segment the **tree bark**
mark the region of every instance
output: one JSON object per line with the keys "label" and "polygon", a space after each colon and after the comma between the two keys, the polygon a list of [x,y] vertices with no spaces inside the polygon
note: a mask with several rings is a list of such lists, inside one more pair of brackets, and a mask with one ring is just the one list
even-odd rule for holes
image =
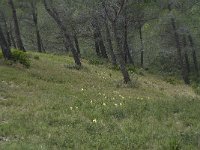
{"label": "tree bark", "polygon": [[186,48],[187,48],[187,44],[186,35],[184,35],[183,38],[183,42],[184,54],[186,66],[187,71],[189,74],[191,70],[190,69],[190,63],[188,55],[188,52]]}
{"label": "tree bark", "polygon": [[94,30],[94,35],[95,49],[96,53],[98,57],[102,57],[101,56],[100,48],[97,35],[95,31]]}
{"label": "tree bark", "polygon": [[78,38],[75,32],[74,36],[74,40],[77,52],[78,52],[79,56],[81,55],[80,50],[80,48]]}
{"label": "tree bark", "polygon": [[10,60],[11,58],[11,53],[10,48],[7,42],[1,27],[0,25],[0,47],[1,45],[3,55],[6,60]]}
{"label": "tree bark", "polygon": [[76,65],[81,66],[81,63],[78,52],[76,50],[72,41],[70,37],[70,35],[67,30],[67,29],[64,25],[60,18],[60,17],[54,7],[48,8],[48,4],[47,0],[44,0],[44,4],[45,8],[50,16],[54,19],[60,29],[63,33],[65,39],[65,43],[67,46],[68,48],[68,45],[71,51]]}
{"label": "tree bark", "polygon": [[126,13],[125,11],[125,15],[124,18],[125,16],[124,21],[124,50],[125,56],[124,54],[125,59],[125,63],[128,63],[129,61],[129,63],[134,65],[134,62],[130,53],[130,51],[128,43],[128,23]]}
{"label": "tree bark", "polygon": [[115,66],[117,65],[116,57],[114,53],[112,42],[111,36],[109,28],[107,21],[107,19],[105,19],[106,34],[107,42],[109,47],[109,51],[111,58],[112,65]]}
{"label": "tree bark", "polygon": [[37,44],[38,52],[40,52],[41,54],[42,50],[42,41],[39,29],[38,24],[38,17],[36,7],[32,1],[31,3],[32,15],[34,24],[35,26],[36,35],[37,39]]}
{"label": "tree bark", "polygon": [[196,51],[194,47],[194,44],[193,39],[190,33],[188,36],[188,37],[190,44],[190,45],[192,49],[192,56],[195,69],[197,76],[199,76],[199,68],[197,58]]}
{"label": "tree bark", "polygon": [[126,84],[130,82],[131,81],[128,71],[127,71],[125,62],[123,58],[124,58],[123,55],[124,57],[122,50],[122,46],[120,40],[120,39],[117,28],[116,22],[113,22],[112,27],[113,27],[113,31],[115,39],[116,45],[116,51],[117,49],[116,54],[118,63],[120,67],[120,69],[122,73],[124,79],[124,83]]}
{"label": "tree bark", "polygon": [[[190,84],[189,75],[182,57],[182,51],[180,41],[179,35],[177,31],[176,22],[175,24],[175,20],[172,16],[171,20],[171,24],[173,29],[175,42],[176,42],[176,46],[177,50],[178,58],[181,68],[181,72],[183,79],[186,84]],[[172,8],[171,10],[171,4],[170,5],[169,3],[168,8],[171,13]]]}
{"label": "tree bark", "polygon": [[26,51],[22,42],[21,35],[19,27],[17,15],[16,10],[14,5],[13,0],[8,0],[8,2],[12,10],[12,14],[14,22],[14,27],[16,36],[17,44],[17,48],[19,48],[21,50]]}
{"label": "tree bark", "polygon": [[142,30],[142,26],[140,22],[139,24],[139,33],[140,37],[141,49],[141,66],[143,69],[144,65],[144,46],[143,41]]}

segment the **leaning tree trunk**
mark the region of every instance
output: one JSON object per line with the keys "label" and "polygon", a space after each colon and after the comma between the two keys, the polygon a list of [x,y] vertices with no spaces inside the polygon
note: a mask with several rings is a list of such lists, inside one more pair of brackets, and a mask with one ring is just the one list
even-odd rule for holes
{"label": "leaning tree trunk", "polygon": [[126,65],[124,60],[123,57],[124,59],[123,55],[124,57],[122,50],[122,46],[120,40],[120,39],[117,28],[116,22],[113,22],[112,27],[113,27],[113,31],[115,39],[116,45],[116,54],[118,63],[120,67],[120,69],[122,73],[124,79],[124,83],[126,84],[130,82],[131,81],[127,68],[126,70]]}
{"label": "leaning tree trunk", "polygon": [[[182,51],[180,41],[179,35],[177,31],[176,22],[175,24],[175,20],[172,16],[171,20],[171,24],[173,29],[175,42],[176,43],[176,47],[178,56],[178,58],[181,68],[181,72],[183,79],[186,84],[190,84],[189,75],[189,74],[186,68],[186,65],[183,60],[182,55]],[[168,8],[171,13],[172,8],[171,10],[171,6],[169,3]]]}
{"label": "leaning tree trunk", "polygon": [[42,41],[39,29],[38,24],[38,16],[36,8],[36,5],[35,7],[32,1],[31,3],[32,15],[34,24],[35,26],[36,35],[37,39],[37,44],[38,52],[40,52],[41,54],[42,50]]}
{"label": "leaning tree trunk", "polygon": [[59,28],[63,33],[65,40],[65,45],[69,46],[69,47],[71,51],[76,65],[81,66],[81,63],[78,52],[77,52],[72,40],[71,39],[70,35],[67,30],[67,29],[61,20],[60,17],[54,7],[48,8],[48,5],[47,0],[44,0],[44,4],[45,8],[50,16],[54,19],[57,24]]}
{"label": "leaning tree trunk", "polygon": [[111,36],[108,24],[106,18],[105,20],[106,34],[107,42],[109,47],[109,51],[111,58],[112,65],[115,66],[117,65],[116,57],[114,53],[112,42]]}
{"label": "leaning tree trunk", "polygon": [[196,54],[196,51],[194,47],[194,44],[192,36],[189,34],[188,37],[190,44],[190,45],[192,49],[192,53],[193,61],[195,69],[197,76],[199,76],[199,68]]}
{"label": "leaning tree trunk", "polygon": [[11,58],[11,53],[9,45],[7,43],[6,39],[2,30],[1,25],[0,28],[0,47],[1,45],[3,55],[5,59],[10,60]]}
{"label": "leaning tree trunk", "polygon": [[16,49],[17,48],[15,40],[13,33],[13,30],[11,22],[10,24],[10,28],[9,26],[10,30],[10,34],[11,42],[11,46],[12,46]]}
{"label": "leaning tree trunk", "polygon": [[130,53],[130,51],[128,43],[128,23],[126,13],[125,13],[124,28],[124,48],[125,56],[124,54],[126,64],[128,61],[130,64],[134,64],[134,62]]}
{"label": "leaning tree trunk", "polygon": [[18,22],[16,10],[14,5],[13,0],[8,0],[8,2],[12,10],[12,14],[14,22],[14,26],[16,37],[17,43],[17,47],[21,50],[25,51],[25,50],[24,46],[22,42],[21,35]]}
{"label": "leaning tree trunk", "polygon": [[2,19],[4,23],[6,36],[7,43],[10,48],[11,46],[11,38],[9,29],[7,21],[5,16],[3,12],[1,13],[2,15]]}

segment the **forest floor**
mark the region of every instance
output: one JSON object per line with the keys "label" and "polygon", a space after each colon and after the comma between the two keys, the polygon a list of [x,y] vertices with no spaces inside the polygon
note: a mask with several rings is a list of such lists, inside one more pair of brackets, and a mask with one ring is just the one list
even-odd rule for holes
{"label": "forest floor", "polygon": [[[194,92],[192,88],[181,83],[173,85],[162,80],[162,77],[145,73],[142,75],[137,75],[137,88],[131,88],[122,86],[121,81],[121,75],[119,71],[112,70],[100,65],[99,66],[91,65],[85,60],[83,60],[84,69],[78,70],[71,68],[67,64],[73,63],[72,58],[68,57],[45,54],[30,53],[32,56],[30,69],[26,69],[17,64],[15,67],[9,67],[5,65],[0,65],[0,149],[6,150],[7,149],[32,150],[41,149],[75,149],[79,150],[92,149],[111,149],[115,150],[128,149],[156,149],[175,149],[196,150],[200,149],[200,98]],[[38,60],[33,57],[35,55],[39,56]]]}

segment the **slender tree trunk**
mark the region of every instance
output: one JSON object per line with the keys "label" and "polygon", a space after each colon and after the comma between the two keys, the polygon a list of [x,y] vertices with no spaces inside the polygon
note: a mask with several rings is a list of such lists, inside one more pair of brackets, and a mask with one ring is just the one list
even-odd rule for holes
{"label": "slender tree trunk", "polygon": [[96,32],[94,30],[94,35],[95,49],[96,53],[98,57],[101,57],[100,46],[99,47],[99,42]]}
{"label": "slender tree trunk", "polygon": [[144,65],[144,48],[143,39],[142,30],[142,26],[139,22],[139,33],[140,37],[141,49],[141,66],[143,69]]}
{"label": "slender tree trunk", "polygon": [[11,42],[11,46],[12,46],[16,49],[17,48],[15,40],[13,33],[12,24],[10,24],[10,34]]}
{"label": "slender tree trunk", "polygon": [[108,59],[108,58],[105,46],[103,40],[101,32],[98,26],[97,30],[97,34],[99,39],[99,45],[102,56],[104,58]]}
{"label": "slender tree trunk", "polygon": [[38,24],[38,17],[36,7],[32,1],[31,3],[32,15],[34,24],[35,26],[36,35],[37,39],[37,44],[38,52],[40,52],[41,54],[42,50],[42,41],[39,29]]}
{"label": "slender tree trunk", "polygon": [[107,41],[109,48],[109,52],[111,57],[111,61],[113,66],[117,66],[117,63],[113,48],[111,36],[108,24],[106,18],[105,20],[106,34]]}
{"label": "slender tree trunk", "polygon": [[68,45],[71,51],[74,59],[74,60],[76,64],[76,65],[81,66],[81,63],[78,52],[76,50],[72,41],[70,37],[70,35],[67,30],[67,29],[64,25],[60,18],[60,17],[54,7],[51,6],[51,10],[49,7],[48,9],[48,4],[47,0],[44,0],[44,4],[45,8],[50,16],[54,19],[61,31],[63,32],[65,40],[65,45],[66,43],[68,48]]}
{"label": "slender tree trunk", "polygon": [[3,12],[2,13],[2,19],[4,23],[6,36],[7,43],[10,48],[11,46],[11,40],[10,33],[7,21]]}
{"label": "slender tree trunk", "polygon": [[116,22],[114,22],[112,23],[113,31],[114,35],[116,44],[116,51],[117,49],[116,54],[118,63],[120,67],[120,69],[122,73],[124,79],[124,83],[126,84],[130,82],[131,81],[128,71],[127,71],[125,62],[123,58],[122,46],[120,40],[120,39],[117,28]]}
{"label": "slender tree trunk", "polygon": [[5,59],[10,60],[11,58],[11,53],[9,45],[7,43],[6,39],[2,30],[1,25],[0,28],[0,47],[1,45],[3,55]]}
{"label": "slender tree trunk", "polygon": [[[176,25],[175,20],[174,18],[171,18],[171,24],[173,29],[175,42],[176,42],[176,46],[177,50],[178,58],[181,68],[181,72],[183,79],[186,84],[190,84],[189,75],[182,57],[182,51],[180,41],[179,34],[177,33],[177,29]],[[171,5],[168,6],[169,11],[173,10],[171,9]]]}
{"label": "slender tree trunk", "polygon": [[128,43],[128,23],[126,13],[125,13],[124,28],[124,50],[125,54],[124,58],[125,56],[125,60],[126,64],[128,61],[130,64],[134,64],[134,62],[130,53],[130,51]]}
{"label": "slender tree trunk", "polygon": [[186,68],[188,72],[189,74],[190,72],[190,63],[188,55],[188,52],[186,48],[187,48],[187,44],[186,35],[184,35],[183,38],[183,42],[184,54],[186,66]]}
{"label": "slender tree trunk", "polygon": [[196,54],[196,51],[194,47],[194,44],[192,36],[189,34],[188,37],[190,44],[190,45],[192,49],[192,56],[195,69],[197,76],[199,76],[199,68]]}
{"label": "slender tree trunk", "polygon": [[78,52],[79,56],[81,55],[80,50],[80,48],[78,38],[75,32],[74,36],[74,40],[77,52]]}
{"label": "slender tree trunk", "polygon": [[17,46],[19,49],[25,51],[25,50],[24,46],[22,42],[21,35],[18,22],[16,10],[14,5],[13,0],[8,0],[8,2],[12,10],[12,14],[14,22],[15,34],[16,34]]}

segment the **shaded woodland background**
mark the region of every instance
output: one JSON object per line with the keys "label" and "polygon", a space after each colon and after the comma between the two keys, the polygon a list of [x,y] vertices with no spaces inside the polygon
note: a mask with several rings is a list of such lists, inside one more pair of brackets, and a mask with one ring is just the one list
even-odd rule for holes
{"label": "shaded woodland background", "polygon": [[13,59],[11,49],[18,49],[25,52],[30,50],[37,51],[41,53],[52,53],[65,55],[67,54],[73,56],[76,66],[81,66],[81,58],[87,59],[94,64],[103,63],[107,64],[110,63],[114,68],[119,69],[122,73],[125,84],[131,81],[129,71],[135,68],[141,68],[174,76],[182,77],[186,84],[193,82],[198,82],[199,78],[199,66],[198,61],[200,57],[200,31],[199,27],[200,23],[200,4],[199,0],[131,0],[37,0],[1,0],[0,5],[0,40],[3,56],[7,59]]}

